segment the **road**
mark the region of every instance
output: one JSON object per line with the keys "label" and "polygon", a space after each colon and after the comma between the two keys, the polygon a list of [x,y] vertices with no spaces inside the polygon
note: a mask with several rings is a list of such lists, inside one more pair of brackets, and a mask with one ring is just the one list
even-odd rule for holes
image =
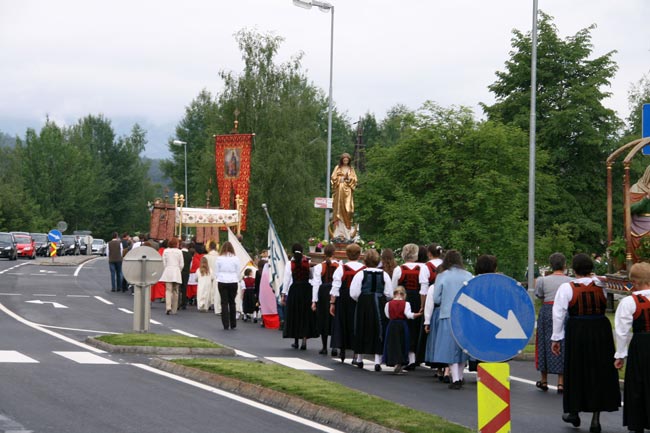
{"label": "road", "polygon": [[[243,403],[234,401],[215,390],[204,389],[170,376],[160,374],[147,367],[148,357],[101,353],[80,343],[89,335],[130,332],[133,326],[133,296],[111,292],[107,260],[102,256],[80,266],[45,266],[39,261],[0,261],[0,325],[4,331],[0,346],[0,431],[104,432],[115,431],[141,432],[228,431],[317,431],[320,426],[309,426]],[[465,387],[460,390],[451,390],[434,378],[430,369],[421,368],[398,377],[389,371],[374,372],[372,361],[367,361],[364,371],[319,353],[320,341],[310,340],[306,352],[290,348],[291,340],[283,340],[279,331],[260,328],[259,324],[239,322],[236,331],[223,331],[219,317],[211,313],[199,313],[193,308],[182,310],[175,316],[166,316],[164,304],[153,302],[151,332],[189,334],[209,339],[237,349],[239,356],[272,360],[423,411],[439,415],[451,421],[477,429],[476,375],[467,372]],[[530,361],[510,361],[512,431],[533,432],[570,431],[575,429],[561,421],[562,399],[553,388],[545,394],[534,387],[538,375]],[[601,414],[601,424],[605,432],[626,432],[621,423],[621,411]],[[583,425],[588,425],[590,414],[583,414]]]}

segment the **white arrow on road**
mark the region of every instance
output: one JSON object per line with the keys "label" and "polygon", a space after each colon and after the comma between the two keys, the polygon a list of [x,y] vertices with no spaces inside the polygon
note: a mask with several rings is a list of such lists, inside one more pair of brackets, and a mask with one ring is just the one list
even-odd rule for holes
{"label": "white arrow on road", "polygon": [[500,330],[495,337],[497,339],[526,339],[528,338],[515,315],[513,311],[509,309],[507,318],[503,317],[479,302],[463,293],[462,293],[457,302],[475,314],[499,328]]}
{"label": "white arrow on road", "polygon": [[55,302],[47,301],[35,300],[31,300],[33,301],[26,301],[27,303],[40,304],[40,305],[47,304],[53,304],[51,305],[55,308],[69,308],[61,304]]}

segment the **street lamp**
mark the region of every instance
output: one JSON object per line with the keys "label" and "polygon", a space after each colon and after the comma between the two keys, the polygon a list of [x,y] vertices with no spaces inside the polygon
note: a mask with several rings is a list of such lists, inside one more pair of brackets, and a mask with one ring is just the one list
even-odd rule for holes
{"label": "street lamp", "polygon": [[[177,140],[172,140],[174,145],[184,145],[184,175],[185,203],[185,207],[189,207],[187,184],[187,143],[184,141]],[[186,225],[186,241],[189,233],[188,228]]]}
{"label": "street lamp", "polygon": [[[326,190],[326,199],[330,197],[331,158],[331,146],[332,124],[332,104],[333,60],[333,44],[334,40],[333,36],[334,28],[334,6],[328,3],[317,0],[293,0],[293,4],[301,8],[310,9],[314,6],[318,7],[323,12],[331,11],[331,26],[330,49],[330,65],[329,88],[328,116],[327,145],[327,167]],[[329,240],[329,229],[328,231],[330,215],[327,207],[325,211],[324,238],[325,240]]]}

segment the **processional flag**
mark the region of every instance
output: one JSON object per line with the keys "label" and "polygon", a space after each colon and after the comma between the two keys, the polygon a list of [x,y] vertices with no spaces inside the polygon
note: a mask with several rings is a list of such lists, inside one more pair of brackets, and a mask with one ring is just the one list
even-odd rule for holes
{"label": "processional flag", "polygon": [[228,226],[228,240],[232,245],[235,251],[235,255],[236,255],[240,262],[240,273],[243,274],[244,270],[248,267],[252,268],[257,269],[254,265],[253,260],[243,246],[239,241],[236,236]]}
{"label": "processional flag", "polygon": [[279,298],[281,294],[283,284],[285,268],[288,261],[288,257],[284,249],[267,209],[266,204],[261,205],[265,211],[269,221],[268,239],[269,257],[270,283],[272,288],[273,288],[277,298]]}
{"label": "processional flag", "polygon": [[236,209],[236,204],[235,199],[238,194],[242,200],[241,230],[246,230],[246,222],[250,175],[252,140],[255,134],[228,134],[224,135],[217,135],[215,142],[215,159],[217,178],[217,183],[220,201],[220,207],[224,209]]}

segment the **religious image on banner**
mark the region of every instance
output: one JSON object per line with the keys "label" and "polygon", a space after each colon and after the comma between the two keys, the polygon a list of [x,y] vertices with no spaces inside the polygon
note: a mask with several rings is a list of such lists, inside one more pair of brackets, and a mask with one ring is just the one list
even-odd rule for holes
{"label": "religious image on banner", "polygon": [[236,209],[235,197],[239,196],[242,201],[241,230],[246,230],[246,222],[250,177],[251,155],[253,134],[234,134],[217,135],[215,141],[215,162],[217,177],[217,185],[219,193],[219,206],[223,209]]}
{"label": "religious image on banner", "polygon": [[224,168],[225,178],[234,178],[238,177],[240,169],[241,153],[241,149],[233,148],[226,148],[224,154]]}

